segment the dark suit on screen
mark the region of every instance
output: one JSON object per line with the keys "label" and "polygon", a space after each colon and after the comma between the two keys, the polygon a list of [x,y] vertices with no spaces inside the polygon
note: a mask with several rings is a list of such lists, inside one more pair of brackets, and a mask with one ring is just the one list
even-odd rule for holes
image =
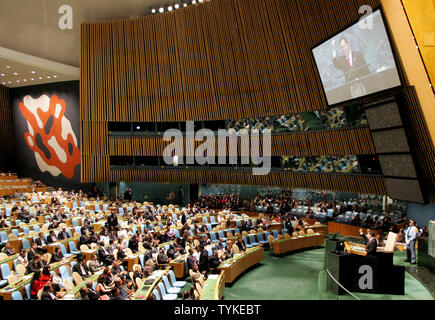
{"label": "dark suit on screen", "polygon": [[366,61],[362,53],[358,51],[352,51],[352,67],[349,63],[347,57],[343,56],[336,56],[333,60],[333,64],[335,68],[342,70],[345,76],[346,82],[349,82],[359,78],[359,79],[363,77],[371,74]]}

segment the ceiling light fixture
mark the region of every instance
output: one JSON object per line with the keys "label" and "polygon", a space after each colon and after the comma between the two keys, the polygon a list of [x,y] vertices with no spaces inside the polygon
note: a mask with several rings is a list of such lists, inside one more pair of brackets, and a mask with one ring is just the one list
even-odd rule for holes
{"label": "ceiling light fixture", "polygon": [[16,72],[12,73],[15,75],[18,75],[18,73]]}
{"label": "ceiling light fixture", "polygon": [[159,12],[162,13],[164,12],[164,8],[162,6],[160,9],[159,7]]}
{"label": "ceiling light fixture", "polygon": [[35,71],[31,71],[32,74],[35,74]]}

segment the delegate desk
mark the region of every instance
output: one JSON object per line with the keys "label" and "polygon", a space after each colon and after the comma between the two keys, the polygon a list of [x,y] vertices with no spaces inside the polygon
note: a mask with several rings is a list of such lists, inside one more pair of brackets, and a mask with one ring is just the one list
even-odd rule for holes
{"label": "delegate desk", "polygon": [[73,237],[71,238],[70,238],[62,240],[48,244],[43,248],[45,248],[47,249],[47,253],[53,254],[56,248],[58,248],[60,244],[63,244],[67,252],[69,252],[69,242],[73,241],[75,244],[77,249],[78,245],[79,237]]}
{"label": "delegate desk", "polygon": [[300,249],[321,246],[324,242],[324,234],[320,233],[314,233],[312,234],[306,234],[301,236],[293,237],[285,239],[272,241],[271,244],[273,249],[273,253],[277,255]]}
{"label": "delegate desk", "polygon": [[[122,260],[125,261],[128,263],[128,269],[129,271],[133,271],[133,267],[135,264],[139,264],[139,257],[141,254],[145,254],[146,250],[142,250],[144,251],[138,251],[132,255],[128,256],[127,256]],[[174,243],[174,241],[168,241],[170,242],[163,243],[158,245],[158,248],[160,248],[166,245],[170,245]],[[146,261],[143,262],[146,263]]]}
{"label": "delegate desk", "polygon": [[185,261],[188,255],[188,253],[185,254],[180,256],[173,260],[169,262],[169,264],[173,269],[175,276],[178,279],[184,279],[184,278],[186,275],[187,274],[185,265]]}
{"label": "delegate desk", "polygon": [[101,271],[98,271],[91,276],[87,278],[82,282],[78,285],[76,286],[63,297],[62,300],[77,300],[80,296],[80,289],[86,286],[86,283],[89,281],[93,281],[91,282],[97,281],[98,277],[102,274],[104,270],[99,270]]}
{"label": "delegate desk", "polygon": [[153,271],[152,275],[145,279],[142,286],[136,290],[136,292],[132,295],[131,300],[146,300],[150,298],[153,292],[157,287],[163,276],[167,275],[170,268],[168,268],[164,270],[157,270]]}
{"label": "delegate desk", "polygon": [[201,294],[200,300],[220,300],[222,299],[225,288],[225,273],[221,271],[220,275],[214,274],[209,275],[209,276],[205,282],[202,293]]}
{"label": "delegate desk", "polygon": [[340,235],[345,236],[356,237],[360,238],[361,236],[359,232],[360,229],[363,229],[363,233],[366,234],[368,229],[357,226],[355,226],[342,223],[330,222],[328,224],[328,232],[331,233],[340,233]]}
{"label": "delegate desk", "polygon": [[[36,236],[25,235],[14,239],[10,239],[7,241],[9,242],[16,252],[20,252],[22,248],[22,241],[25,237],[28,240],[30,245],[33,243],[33,239],[38,236]],[[66,251],[70,250],[69,249],[68,242],[73,240],[76,244],[76,248],[77,247],[79,238],[73,238],[70,238],[60,242],[64,243]],[[45,234],[49,234],[50,231],[59,231],[63,228],[58,228],[56,229],[48,230],[42,233],[45,235]],[[50,249],[48,244],[43,247],[47,249],[48,250],[53,250],[50,253],[54,252],[54,248]]]}
{"label": "delegate desk", "polygon": [[315,233],[323,233],[325,236],[328,232],[328,225],[315,225],[309,226],[307,225],[303,227],[303,230],[306,234],[308,229],[312,229]]}
{"label": "delegate desk", "polygon": [[[187,274],[186,266],[186,262],[184,261],[188,258],[188,253],[185,254],[180,256],[173,260],[169,262],[169,264],[173,269],[176,278],[179,279],[184,279]],[[215,242],[211,244],[206,246],[205,249],[212,248],[215,246]]]}
{"label": "delegate desk", "polygon": [[249,268],[257,264],[264,259],[264,248],[261,246],[257,246],[252,248],[247,249],[244,253],[237,254],[232,258],[228,259],[221,264],[217,269],[224,272],[225,277],[225,284],[233,283],[238,276]]}
{"label": "delegate desk", "polygon": [[272,222],[269,227],[269,231],[271,231],[271,233],[274,229],[275,230],[279,231],[280,234],[283,228],[284,228],[283,223],[279,222]]}
{"label": "delegate desk", "polygon": [[86,251],[81,251],[82,255],[83,255],[86,262],[92,259],[90,258],[95,254],[97,254],[98,250],[98,248],[94,248],[96,249],[90,249]]}

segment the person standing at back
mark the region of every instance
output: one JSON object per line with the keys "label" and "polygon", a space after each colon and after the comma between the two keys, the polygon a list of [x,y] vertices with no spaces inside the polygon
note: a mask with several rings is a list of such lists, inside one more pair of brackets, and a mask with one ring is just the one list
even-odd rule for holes
{"label": "person standing at back", "polygon": [[181,207],[184,203],[184,191],[182,187],[180,185],[178,192],[178,203]]}
{"label": "person standing at back", "polygon": [[411,262],[411,264],[416,264],[416,256],[415,247],[418,230],[416,226],[415,225],[415,220],[410,220],[409,226],[406,232],[405,236],[405,240],[407,247],[407,258],[404,262]]}

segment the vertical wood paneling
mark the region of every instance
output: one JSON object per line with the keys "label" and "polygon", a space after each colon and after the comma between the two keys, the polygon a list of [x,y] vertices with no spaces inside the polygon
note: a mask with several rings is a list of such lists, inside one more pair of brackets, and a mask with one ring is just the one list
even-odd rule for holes
{"label": "vertical wood paneling", "polygon": [[3,159],[5,163],[3,164],[13,168],[14,159],[15,155],[13,132],[12,121],[12,117],[10,103],[9,92],[8,88],[0,85],[0,151],[1,153],[0,157],[0,161]]}
{"label": "vertical wood paneling", "polygon": [[[272,185],[386,194],[382,177],[280,173],[272,173],[267,176],[253,176],[249,173],[234,171],[151,170],[110,170],[109,155],[150,155],[161,156],[165,145],[161,138],[148,138],[108,137],[107,121],[169,121],[233,119],[319,110],[327,106],[311,50],[313,45],[359,18],[358,7],[363,4],[378,5],[380,0],[216,0],[170,12],[134,19],[82,24],[80,33],[81,51],[81,121],[82,143],[82,178],[83,182],[108,181],[159,181],[193,183],[223,183]],[[272,155],[373,154],[374,148],[367,128],[327,131],[273,136]]]}

